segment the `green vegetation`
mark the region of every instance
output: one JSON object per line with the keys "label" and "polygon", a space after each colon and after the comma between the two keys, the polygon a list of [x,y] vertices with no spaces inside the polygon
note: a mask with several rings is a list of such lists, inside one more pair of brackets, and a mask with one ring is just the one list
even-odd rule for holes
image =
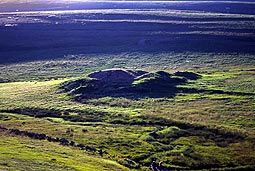
{"label": "green vegetation", "polygon": [[22,171],[29,170],[36,170],[34,171],[43,170],[53,170],[51,171],[60,170],[78,170],[89,171],[106,170],[121,171],[130,170],[112,161],[90,155],[78,150],[68,147],[61,146],[57,144],[50,142],[45,141],[33,140],[23,137],[15,137],[8,135],[4,134],[4,132],[0,132],[1,137],[0,146],[0,169],[4,171],[11,170],[18,170]]}
{"label": "green vegetation", "polygon": [[[128,170],[147,170],[151,160],[163,161],[163,166],[175,170],[209,169],[216,170],[253,170],[255,161],[254,149],[255,132],[254,115],[255,107],[254,73],[255,75],[254,62],[250,56],[245,55],[240,58],[220,55],[204,54],[199,59],[193,58],[196,54],[188,54],[185,60],[181,60],[180,54],[175,54],[174,57],[180,57],[179,61],[170,65],[172,58],[170,53],[165,59],[170,59],[164,64],[169,64],[166,68],[162,68],[162,60],[158,60],[148,57],[146,66],[141,59],[131,58],[135,65],[133,66],[153,73],[153,77],[143,78],[134,82],[131,86],[146,85],[153,83],[155,90],[161,89],[166,82],[161,75],[166,75],[179,83],[173,86],[178,90],[172,97],[162,95],[157,97],[141,96],[134,98],[127,96],[94,96],[77,101],[77,94],[63,91],[63,84],[81,81],[87,83],[91,81],[86,75],[96,69],[102,69],[114,67],[123,67],[123,63],[117,64],[113,61],[126,61],[125,65],[128,69],[131,65],[127,59],[120,55],[108,61],[101,58],[87,58],[86,60],[94,61],[95,65],[85,66],[80,62],[86,59],[80,58],[69,60],[71,64],[69,69],[59,69],[65,61],[61,60],[48,62],[55,65],[47,66],[47,73],[45,68],[37,71],[38,65],[43,65],[48,61],[1,66],[1,76],[6,83],[0,83],[0,125],[7,128],[15,128],[20,130],[41,133],[54,137],[63,137],[76,142],[103,149],[109,153],[101,158],[95,153],[86,152],[69,146],[63,146],[58,143],[27,139],[29,138],[1,132],[0,169],[5,170],[25,170],[29,167],[33,170]],[[68,70],[75,66],[79,68],[79,72]],[[32,66],[28,76],[26,67]],[[16,168],[16,163],[21,164],[22,168]],[[195,60],[187,63],[188,57]],[[155,72],[160,69],[164,69],[164,72]],[[21,69],[19,74],[15,71]],[[188,72],[175,72],[179,70]],[[201,60],[198,64],[196,60]]]}
{"label": "green vegetation", "polygon": [[[188,79],[186,76],[189,77],[189,75],[199,75],[191,72],[179,72],[175,73],[183,76],[174,76],[166,72],[162,71],[158,71],[154,73],[151,73],[144,71],[139,70],[141,74],[134,70],[125,70],[113,69],[111,70],[105,70],[89,74],[94,76],[93,78],[79,79],[68,81],[62,83],[61,88],[63,89],[71,95],[76,97],[74,98],[79,101],[87,100],[92,98],[109,97],[121,97],[135,99],[150,97],[156,98],[157,97],[173,97],[180,90],[175,86],[181,85],[186,83]],[[135,75],[131,74],[133,73],[138,73]]]}

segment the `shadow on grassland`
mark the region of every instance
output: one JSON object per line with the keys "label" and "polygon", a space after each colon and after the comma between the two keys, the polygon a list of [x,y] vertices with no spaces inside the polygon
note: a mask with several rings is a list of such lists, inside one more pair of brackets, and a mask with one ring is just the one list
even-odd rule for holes
{"label": "shadow on grassland", "polygon": [[82,102],[86,102],[87,99],[92,99],[106,97],[122,97],[135,100],[143,98],[171,98],[175,97],[179,93],[197,93],[216,94],[239,95],[241,96],[246,95],[250,96],[255,95],[254,93],[235,92],[229,92],[221,90],[200,89],[194,88],[188,88],[180,87],[179,85],[189,84],[189,80],[195,80],[200,78],[200,75],[192,72],[177,72],[173,74],[168,73],[164,71],[158,71],[154,73],[150,73],[145,71],[137,70],[110,69],[109,69],[95,72],[91,74],[86,78],[68,81],[63,83],[61,87],[64,91],[69,93],[77,101]]}

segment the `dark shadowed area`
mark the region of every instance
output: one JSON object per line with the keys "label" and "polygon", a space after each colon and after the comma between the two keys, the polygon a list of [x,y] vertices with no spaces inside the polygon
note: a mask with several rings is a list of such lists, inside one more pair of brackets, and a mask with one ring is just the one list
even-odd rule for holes
{"label": "dark shadowed area", "polygon": [[[5,4],[0,5],[0,26],[0,63],[8,63],[24,61],[30,61],[46,59],[62,58],[66,55],[89,54],[116,54],[126,52],[144,52],[148,53],[175,52],[215,52],[226,53],[231,52],[255,54],[254,45],[255,37],[254,33],[255,23],[254,11],[255,3],[251,2],[141,2],[82,2],[69,4],[67,8],[54,8],[51,3],[51,8],[45,4],[45,8],[41,3],[33,4],[20,4],[19,12],[5,12],[3,11],[17,11]],[[21,11],[32,11],[38,12],[20,12]]]}

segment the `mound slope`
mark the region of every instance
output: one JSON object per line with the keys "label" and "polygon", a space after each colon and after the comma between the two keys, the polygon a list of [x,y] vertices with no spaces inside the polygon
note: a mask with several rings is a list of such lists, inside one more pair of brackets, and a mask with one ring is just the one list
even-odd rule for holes
{"label": "mound slope", "polygon": [[131,84],[134,80],[136,76],[132,73],[127,70],[119,69],[111,69],[107,70],[103,70],[94,72],[88,75],[91,79],[92,78],[99,80],[105,84],[127,84],[125,85]]}
{"label": "mound slope", "polygon": [[[108,96],[115,97],[137,98],[152,97],[173,97],[179,90],[176,86],[187,83],[188,78],[184,72],[178,72],[178,76],[169,73],[164,71],[150,72],[139,70],[110,69],[108,70],[97,71],[88,75],[88,78],[81,79],[68,81],[62,84],[62,88],[66,91],[76,96],[79,100],[89,98],[96,98]],[[198,74],[193,73],[194,76]]]}

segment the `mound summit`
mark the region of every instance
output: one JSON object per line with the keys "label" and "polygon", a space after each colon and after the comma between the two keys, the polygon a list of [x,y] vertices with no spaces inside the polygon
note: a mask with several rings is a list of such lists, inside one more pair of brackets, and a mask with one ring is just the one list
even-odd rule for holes
{"label": "mound summit", "polygon": [[107,70],[103,70],[94,72],[88,75],[89,78],[93,78],[99,80],[104,83],[107,84],[127,84],[125,85],[130,84],[134,81],[136,77],[148,73],[145,71],[137,71],[135,72],[131,70],[117,69],[109,69]]}
{"label": "mound summit", "polygon": [[61,87],[67,92],[75,96],[79,100],[91,98],[98,98],[107,96],[116,97],[138,98],[151,97],[173,97],[178,91],[177,85],[185,84],[190,79],[194,80],[200,77],[198,74],[190,72],[177,72],[173,74],[164,71],[150,72],[139,70],[112,69],[107,69],[94,72],[90,74],[85,78],[73,80],[68,81],[63,83]]}

